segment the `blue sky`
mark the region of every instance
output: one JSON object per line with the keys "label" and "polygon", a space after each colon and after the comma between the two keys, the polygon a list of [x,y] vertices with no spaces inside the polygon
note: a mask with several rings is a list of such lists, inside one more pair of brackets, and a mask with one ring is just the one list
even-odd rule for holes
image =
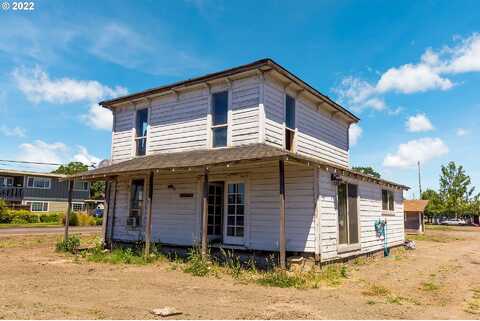
{"label": "blue sky", "polygon": [[[269,56],[321,91],[356,113],[362,120],[352,131],[351,165],[374,166],[384,177],[415,187],[407,195],[418,194],[415,162],[422,160],[423,186],[437,188],[440,165],[452,160],[464,165],[476,185],[480,185],[479,151],[480,73],[480,4],[476,1],[403,1],[394,3],[383,1],[250,1],[234,2],[192,0],[188,1],[35,1],[35,11],[0,11],[1,40],[0,45],[0,158],[61,162],[72,160],[95,161],[110,157],[110,115],[95,104],[100,100],[243,64]],[[11,166],[0,162],[0,168]]]}

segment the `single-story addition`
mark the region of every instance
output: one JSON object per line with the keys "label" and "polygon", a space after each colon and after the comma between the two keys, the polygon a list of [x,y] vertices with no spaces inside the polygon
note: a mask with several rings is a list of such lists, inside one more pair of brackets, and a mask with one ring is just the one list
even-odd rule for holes
{"label": "single-story addition", "polygon": [[407,233],[414,234],[421,234],[425,232],[424,213],[425,209],[428,204],[429,200],[404,200],[405,224],[405,229]]}
{"label": "single-story addition", "polygon": [[349,152],[348,133],[350,125],[359,121],[357,117],[270,59],[263,59],[253,63],[99,103],[113,112],[112,153],[111,164],[71,177],[84,180],[107,180],[104,230],[105,243],[144,241],[148,250],[150,242],[179,246],[201,245],[203,254],[210,247],[222,246],[247,251],[279,251],[280,264],[284,267],[287,255],[293,253],[311,255],[320,263],[377,251],[384,248],[384,239],[375,228],[377,221],[386,221],[388,248],[404,243],[403,194],[406,186],[353,171],[349,166]]}

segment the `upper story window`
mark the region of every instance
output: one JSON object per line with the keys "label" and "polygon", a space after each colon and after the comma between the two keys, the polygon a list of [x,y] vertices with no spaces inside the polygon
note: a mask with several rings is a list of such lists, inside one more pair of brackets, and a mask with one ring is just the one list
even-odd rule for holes
{"label": "upper story window", "polygon": [[295,132],[295,100],[292,96],[286,95],[285,118],[285,149],[286,149],[291,151],[293,149],[293,145]]}
{"label": "upper story window", "polygon": [[40,177],[28,177],[27,182],[27,186],[28,188],[45,189],[50,189],[51,187],[51,180],[50,178]]}
{"label": "upper story window", "polygon": [[13,186],[14,181],[12,177],[0,177],[0,187],[9,187]]}
{"label": "upper story window", "polygon": [[382,210],[385,211],[394,211],[394,195],[393,191],[383,189],[382,192]]}
{"label": "upper story window", "polygon": [[146,154],[147,135],[148,127],[148,108],[137,110],[136,115],[136,135],[135,139],[136,143],[136,156],[141,156]]}
{"label": "upper story window", "polygon": [[89,189],[89,183],[85,181],[74,181],[74,184],[73,189],[77,191],[88,191]]}
{"label": "upper story window", "polygon": [[227,146],[227,140],[228,118],[228,91],[221,92],[212,94],[212,147],[223,147]]}

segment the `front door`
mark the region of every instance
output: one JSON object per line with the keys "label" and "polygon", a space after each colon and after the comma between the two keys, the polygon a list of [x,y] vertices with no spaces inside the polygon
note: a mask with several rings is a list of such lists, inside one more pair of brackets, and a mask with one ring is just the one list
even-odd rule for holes
{"label": "front door", "polygon": [[245,225],[245,215],[246,211],[245,206],[245,183],[241,182],[230,182],[226,184],[225,198],[226,200],[225,208],[224,233],[223,241],[227,244],[244,245]]}
{"label": "front door", "polygon": [[222,224],[224,204],[223,200],[224,196],[224,186],[223,182],[215,182],[209,184],[208,203],[208,215],[207,234],[209,240],[222,240]]}

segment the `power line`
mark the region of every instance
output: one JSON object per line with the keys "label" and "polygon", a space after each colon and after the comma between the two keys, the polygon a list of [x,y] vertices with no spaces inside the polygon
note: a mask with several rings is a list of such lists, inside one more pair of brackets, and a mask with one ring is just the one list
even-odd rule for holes
{"label": "power line", "polygon": [[53,165],[57,166],[64,165],[66,164],[55,163],[39,162],[26,161],[12,160],[6,160],[0,159],[0,162],[18,163],[27,164],[45,165]]}

